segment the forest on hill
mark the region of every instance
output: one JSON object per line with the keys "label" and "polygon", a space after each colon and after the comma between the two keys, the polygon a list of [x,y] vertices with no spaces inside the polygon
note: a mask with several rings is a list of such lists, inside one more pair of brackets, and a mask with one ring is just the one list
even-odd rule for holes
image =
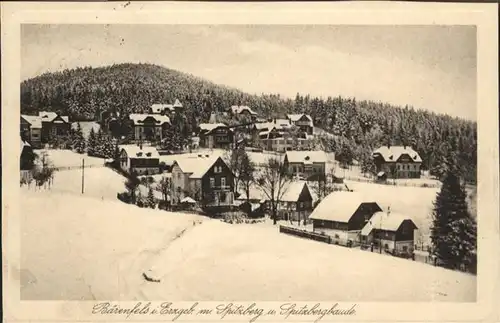
{"label": "forest on hill", "polygon": [[400,107],[381,102],[363,101],[339,96],[315,97],[298,93],[294,99],[284,98],[277,94],[266,94],[256,95],[245,93],[237,89],[221,85],[184,73],[153,64],[119,64],[100,68],[85,67],[45,74],[21,82],[21,114],[35,114],[42,110],[58,112],[70,116],[71,121],[96,120],[102,112],[117,112],[124,121],[130,113],[146,112],[153,103],[173,103],[177,98],[182,102],[185,112],[180,121],[184,124],[183,134],[189,135],[199,122],[208,122],[211,111],[224,111],[232,105],[241,104],[248,105],[263,117],[280,117],[287,113],[309,113],[314,120],[316,126],[336,136],[322,139],[325,150],[335,151],[339,159],[348,164],[355,158],[366,171],[373,167],[370,161],[371,152],[382,144],[411,145],[423,158],[423,167],[439,177],[443,173],[447,158],[454,158],[460,167],[461,177],[469,183],[476,184],[477,154],[477,123],[459,118],[437,114],[407,106]]}

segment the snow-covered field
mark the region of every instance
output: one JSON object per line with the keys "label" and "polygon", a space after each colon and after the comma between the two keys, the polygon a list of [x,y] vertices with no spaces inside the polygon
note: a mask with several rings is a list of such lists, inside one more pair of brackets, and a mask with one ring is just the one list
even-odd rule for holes
{"label": "snow-covered field", "polygon": [[82,166],[82,159],[84,159],[85,166],[95,166],[104,165],[105,159],[96,157],[90,157],[86,155],[73,152],[69,150],[49,149],[43,149],[41,150],[37,150],[35,151],[40,157],[43,152],[47,153],[47,155],[50,160],[55,167],[75,167]]}
{"label": "snow-covered field", "polygon": [[[277,228],[269,224],[247,225],[232,225],[194,215],[180,214],[140,208],[115,201],[102,200],[68,194],[59,194],[22,189],[23,199],[21,219],[21,295],[22,299],[55,300],[103,299],[116,300],[168,299],[173,300],[282,300],[286,299],[305,300],[333,299],[348,301],[474,301],[476,297],[476,277],[402,259],[389,257],[297,238],[278,233]],[[146,282],[141,274],[152,268],[161,279],[160,283]]]}

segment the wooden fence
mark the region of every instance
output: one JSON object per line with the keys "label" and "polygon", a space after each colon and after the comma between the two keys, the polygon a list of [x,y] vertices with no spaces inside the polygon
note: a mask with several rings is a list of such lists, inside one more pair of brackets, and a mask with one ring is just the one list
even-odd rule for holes
{"label": "wooden fence", "polygon": [[285,226],[280,225],[279,227],[280,233],[282,233],[294,235],[300,237],[309,239],[326,243],[331,243],[331,237],[329,236],[316,233],[309,231],[297,229]]}

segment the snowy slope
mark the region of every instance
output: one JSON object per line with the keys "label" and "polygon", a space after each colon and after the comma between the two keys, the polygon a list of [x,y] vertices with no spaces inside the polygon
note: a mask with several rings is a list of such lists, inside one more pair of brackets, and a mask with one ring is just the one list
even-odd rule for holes
{"label": "snowy slope", "polygon": [[[22,289],[22,299],[95,299],[132,300],[136,299],[205,300],[319,300],[323,299],[369,301],[475,301],[476,279],[472,276],[406,260],[301,239],[281,234],[270,224],[248,225],[232,225],[196,216],[143,209],[117,202],[97,200],[75,196],[23,190],[22,221]],[[160,283],[145,282],[141,274],[152,267],[161,279]]]}

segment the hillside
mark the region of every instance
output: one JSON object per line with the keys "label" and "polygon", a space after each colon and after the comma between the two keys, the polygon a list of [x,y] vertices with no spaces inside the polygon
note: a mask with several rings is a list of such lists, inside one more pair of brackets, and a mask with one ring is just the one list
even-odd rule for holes
{"label": "hillside", "polygon": [[[296,238],[278,233],[275,227],[267,223],[255,225],[232,225],[192,215],[144,209],[117,202],[63,194],[22,189],[24,201],[21,210],[22,235],[20,273],[22,300],[148,300],[168,299],[173,301],[184,300],[277,300],[292,299],[307,300],[330,299],[341,301],[476,301],[476,277],[466,274],[407,260]],[[142,273],[152,268],[162,279],[160,283],[149,283],[142,278]],[[39,213],[50,208],[54,211]]]}
{"label": "hillside", "polygon": [[477,147],[477,123],[408,107],[397,107],[382,102],[358,101],[354,98],[344,98],[340,96],[331,96],[324,98],[298,94],[294,100],[271,94],[252,95],[190,75],[163,67],[149,64],[122,64],[99,68],[81,68],[55,73],[44,74],[21,83],[21,112],[28,114],[44,109],[69,115],[72,120],[92,120],[105,111],[119,112],[123,119],[130,113],[146,111],[152,103],[172,103],[177,97],[185,107],[185,114],[179,122],[183,124],[183,134],[190,134],[199,122],[207,122],[211,111],[224,110],[230,106],[239,103],[249,105],[263,116],[275,116],[296,112],[311,114],[316,126],[334,135],[321,138],[328,150],[335,151],[340,161],[349,164],[353,158],[359,160],[365,172],[374,169],[369,158],[373,149],[384,144],[402,144],[411,145],[421,154],[424,169],[429,169],[437,176],[442,175],[446,158],[455,158],[460,165],[462,176],[470,183],[476,183]]}

